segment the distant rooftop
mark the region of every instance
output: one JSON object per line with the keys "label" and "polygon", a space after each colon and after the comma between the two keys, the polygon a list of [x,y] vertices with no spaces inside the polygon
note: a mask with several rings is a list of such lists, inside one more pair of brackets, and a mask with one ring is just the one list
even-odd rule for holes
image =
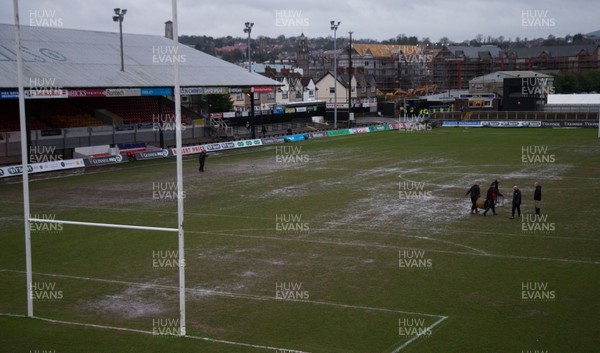
{"label": "distant rooftop", "polygon": [[598,47],[598,44],[587,44],[583,45],[577,44],[568,44],[570,45],[554,46],[548,46],[525,48],[514,48],[507,51],[509,53],[515,53],[517,57],[522,58],[537,57],[543,53],[547,53],[551,57],[572,57],[576,56],[582,52],[584,52],[591,56]]}
{"label": "distant rooftop", "polygon": [[397,56],[399,52],[403,52],[405,54],[416,54],[421,52],[420,47],[413,45],[398,45],[376,44],[362,44],[358,43],[352,45],[353,49],[361,56],[365,56],[368,52],[374,57],[386,57]]}
{"label": "distant rooftop", "polygon": [[[249,72],[240,67],[183,45],[175,47],[172,40],[159,36],[151,35],[123,34],[125,72],[120,71],[120,54],[119,33],[40,27],[21,26],[25,84],[29,85],[30,80],[43,78],[53,80],[53,86],[62,88],[111,87],[174,87],[174,76],[173,61],[180,60],[180,86],[248,86],[273,85],[277,83],[263,76]],[[0,24],[0,88],[14,88],[18,87],[17,76],[15,26],[8,24]]]}
{"label": "distant rooftop", "polygon": [[552,78],[552,76],[543,73],[532,71],[497,71],[492,73],[481,76],[476,77],[469,81],[469,83],[502,82],[506,78],[535,78],[533,77],[542,78]]}
{"label": "distant rooftop", "polygon": [[472,59],[488,57],[499,57],[502,49],[496,46],[489,46],[485,45],[480,47],[464,46],[448,46],[447,49],[453,53],[456,57],[464,56]]}

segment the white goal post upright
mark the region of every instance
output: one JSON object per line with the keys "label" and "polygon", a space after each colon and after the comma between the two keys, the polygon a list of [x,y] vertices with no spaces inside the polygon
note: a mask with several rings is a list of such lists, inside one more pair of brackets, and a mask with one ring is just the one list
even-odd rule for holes
{"label": "white goal post upright", "polygon": [[[184,244],[184,210],[182,160],[182,132],[181,109],[180,83],[179,60],[174,60],[174,89],[176,124],[176,147],[177,153],[176,158],[177,172],[178,228],[178,253],[179,259],[178,263],[179,269],[179,296],[180,316],[179,323],[180,325],[179,336],[186,336],[186,314],[185,291],[185,267]],[[177,54],[179,52],[177,6],[177,0],[172,0],[173,34],[173,39]]]}
{"label": "white goal post upright", "polygon": [[[23,82],[23,67],[18,4],[18,0],[13,0],[14,14],[16,33],[16,54],[17,66],[21,148],[23,200],[24,210],[24,224],[26,263],[27,299],[27,317],[34,317],[32,289],[32,265],[31,242],[31,230],[30,226],[31,222],[42,223],[61,223],[74,225],[156,231],[167,232],[178,232],[178,238],[180,313],[180,325],[179,336],[186,336],[185,303],[185,267],[184,244],[184,216],[182,152],[182,136],[179,62],[174,59],[174,89],[176,124],[176,149],[178,208],[178,228],[170,228],[86,222],[32,218],[30,214],[29,171],[28,153],[25,104],[25,98]],[[178,47],[177,0],[172,0],[174,45]]]}
{"label": "white goal post upright", "polygon": [[20,23],[19,19],[18,0],[13,0],[14,13],[15,17],[16,47],[18,86],[18,96],[19,106],[20,128],[22,171],[23,195],[24,215],[26,266],[27,296],[27,317],[33,317],[32,277],[31,242],[30,214],[29,195],[29,164],[27,146],[27,136],[25,106],[23,79],[23,67],[21,51]]}

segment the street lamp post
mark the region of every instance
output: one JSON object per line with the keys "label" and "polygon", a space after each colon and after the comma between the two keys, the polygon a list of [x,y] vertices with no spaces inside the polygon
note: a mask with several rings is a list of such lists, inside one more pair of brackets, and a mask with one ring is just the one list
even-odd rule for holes
{"label": "street lamp post", "polygon": [[[352,126],[351,125],[352,111],[352,105],[351,101],[352,97],[352,87],[351,83],[352,79],[352,60],[351,56],[352,52],[352,36],[353,32],[349,31],[349,35],[348,58],[349,62],[348,69],[348,84],[349,88],[348,99],[348,127]],[[358,91],[357,93],[357,98],[358,96]]]}
{"label": "street lamp post", "polygon": [[250,37],[252,28],[254,24],[254,23],[249,22],[245,22],[245,24],[244,33],[248,33],[247,47],[248,53],[248,58],[249,72],[251,72],[251,60],[250,41]]}
{"label": "street lamp post", "polygon": [[125,14],[128,13],[126,9],[115,8],[114,11],[115,15],[112,18],[114,22],[119,22],[120,40],[121,65],[121,71],[124,71],[124,62],[123,43],[122,22],[123,22]]}
{"label": "street lamp post", "polygon": [[[255,137],[255,114],[254,93],[251,89],[249,94],[250,102],[250,114],[251,134],[251,138],[254,139]],[[244,33],[248,33],[248,40],[247,44],[248,56],[248,66],[249,72],[252,72],[251,65],[251,60],[250,39],[251,31],[254,23],[249,22],[245,22]]]}
{"label": "street lamp post", "polygon": [[335,21],[330,21],[331,29],[334,33],[334,128],[337,128],[337,39],[336,34],[338,27],[339,26],[341,22],[339,21],[338,20],[337,25]]}

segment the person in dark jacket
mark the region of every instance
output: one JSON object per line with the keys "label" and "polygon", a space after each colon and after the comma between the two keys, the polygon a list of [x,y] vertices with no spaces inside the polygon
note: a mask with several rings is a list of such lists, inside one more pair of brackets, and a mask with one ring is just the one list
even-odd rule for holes
{"label": "person in dark jacket", "polygon": [[521,202],[522,197],[521,192],[516,185],[513,188],[512,209],[512,215],[511,219],[514,219],[516,209],[518,211],[518,215],[519,219],[521,216],[521,212],[520,208]]}
{"label": "person in dark jacket", "polygon": [[495,190],[496,188],[496,184],[494,181],[487,190],[486,201],[485,211],[484,211],[483,215],[486,216],[487,212],[491,209],[494,215],[496,215],[495,208],[495,202],[496,194]]}
{"label": "person in dark jacket", "polygon": [[536,181],[534,184],[535,188],[534,195],[534,200],[536,216],[541,214],[541,208],[540,210],[542,198],[542,193],[541,189],[542,189],[541,185]]}
{"label": "person in dark jacket", "polygon": [[479,213],[476,203],[477,203],[477,200],[480,196],[480,188],[478,184],[479,183],[475,183],[467,192],[465,195],[466,196],[470,194],[472,204],[470,213],[472,214]]}
{"label": "person in dark jacket", "polygon": [[204,172],[204,168],[205,162],[207,155],[205,151],[203,150],[202,150],[199,155],[199,170],[200,172]]}
{"label": "person in dark jacket", "polygon": [[504,197],[504,196],[499,190],[499,179],[496,179],[496,180],[492,182],[492,184],[494,187],[494,193],[493,197],[494,203],[495,205],[497,202],[497,197],[499,196]]}

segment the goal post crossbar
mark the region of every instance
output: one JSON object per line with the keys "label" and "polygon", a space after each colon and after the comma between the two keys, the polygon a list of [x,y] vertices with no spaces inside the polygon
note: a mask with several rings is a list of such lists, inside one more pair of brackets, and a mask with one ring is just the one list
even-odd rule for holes
{"label": "goal post crossbar", "polygon": [[43,223],[64,224],[86,226],[90,226],[110,228],[132,229],[137,230],[159,231],[166,232],[177,232],[180,230],[177,228],[172,228],[158,227],[146,226],[126,225],[122,224],[100,223],[91,222],[71,221],[63,220],[49,219],[29,218],[29,222]]}
{"label": "goal post crossbar", "polygon": [[[13,0],[15,28],[15,42],[16,46],[19,113],[21,147],[23,196],[25,248],[27,283],[27,293],[31,293],[33,280],[32,275],[31,234],[31,222],[59,223],[76,225],[131,229],[155,231],[178,232],[179,261],[184,262],[184,207],[183,198],[178,198],[177,228],[166,228],[126,225],[84,222],[51,220],[45,220],[31,217],[30,208],[29,175],[28,167],[29,163],[27,144],[27,121],[25,111],[25,99],[23,79],[24,74],[19,16],[19,0]],[[174,65],[174,87],[176,126],[176,149],[177,153],[176,160],[177,188],[178,192],[183,191],[183,180],[181,104],[179,61],[175,60]],[[186,324],[185,285],[185,267],[180,265],[179,275],[180,336],[186,336]],[[179,46],[178,35],[177,0],[171,0],[173,21],[173,44]],[[32,295],[27,295],[27,317],[34,317],[33,304],[33,299]]]}

